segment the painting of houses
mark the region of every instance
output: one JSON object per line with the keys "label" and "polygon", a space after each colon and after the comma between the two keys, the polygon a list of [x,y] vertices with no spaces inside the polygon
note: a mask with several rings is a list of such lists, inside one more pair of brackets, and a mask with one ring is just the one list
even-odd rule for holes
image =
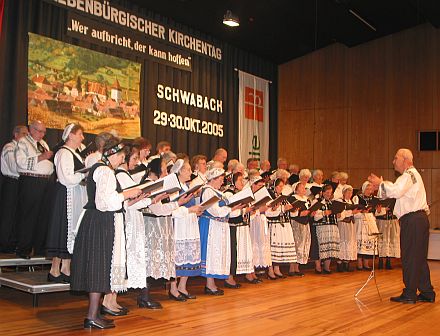
{"label": "painting of houses", "polygon": [[28,72],[28,122],[38,119],[44,121],[48,128],[63,129],[67,123],[74,122],[80,123],[84,127],[85,132],[95,134],[105,131],[116,130],[121,137],[128,138],[140,136],[140,64],[135,62],[85,49],[35,34],[29,33]]}

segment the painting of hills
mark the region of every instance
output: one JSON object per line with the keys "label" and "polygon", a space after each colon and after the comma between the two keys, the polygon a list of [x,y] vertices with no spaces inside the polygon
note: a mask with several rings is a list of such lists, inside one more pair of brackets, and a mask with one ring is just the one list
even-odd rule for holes
{"label": "painting of hills", "polygon": [[42,120],[48,128],[64,129],[65,125],[72,122],[80,123],[87,133],[97,134],[103,131],[115,130],[121,138],[134,138],[140,135],[140,76],[141,64],[72,45],[35,34],[29,33],[28,72],[28,122],[35,120]]}

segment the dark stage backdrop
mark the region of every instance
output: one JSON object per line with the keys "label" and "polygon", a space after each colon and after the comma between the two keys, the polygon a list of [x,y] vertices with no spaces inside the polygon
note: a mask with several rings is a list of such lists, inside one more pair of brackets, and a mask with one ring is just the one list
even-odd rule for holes
{"label": "dark stage backdrop", "polygon": [[[6,0],[0,44],[0,143],[4,144],[9,139],[13,125],[27,123],[27,91],[28,81],[27,72],[28,32],[34,33],[104,53],[132,60],[142,64],[141,77],[141,125],[142,135],[150,140],[154,146],[158,141],[167,140],[171,142],[174,152],[187,152],[190,156],[201,153],[211,157],[216,148],[221,147],[228,149],[230,158],[238,158],[238,74],[234,69],[239,69],[272,81],[270,85],[270,162],[275,163],[277,152],[277,66],[272,63],[185,26],[176,23],[171,20],[138,8],[125,0],[110,2],[169,27],[220,46],[222,50],[222,61],[218,62],[207,57],[192,53],[192,72],[182,70],[139,57],[132,53],[125,53],[118,49],[105,47],[66,35],[67,18],[69,10],[41,0]],[[188,116],[224,125],[224,136],[220,137],[201,134],[155,125],[153,111],[157,110],[184,117]],[[223,114],[171,102],[157,97],[157,84],[159,84],[188,91],[205,96],[223,100]],[[61,130],[49,130],[46,137],[51,147],[61,139]],[[86,141],[91,141],[94,136],[88,134]]]}

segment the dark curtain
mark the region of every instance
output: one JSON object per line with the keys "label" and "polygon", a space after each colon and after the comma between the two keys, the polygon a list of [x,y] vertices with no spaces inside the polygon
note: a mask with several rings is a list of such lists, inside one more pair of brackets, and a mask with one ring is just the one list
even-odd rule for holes
{"label": "dark curtain", "polygon": [[[27,123],[27,65],[28,31],[78,46],[115,56],[132,60],[142,64],[141,77],[141,134],[150,140],[154,146],[160,140],[170,140],[174,152],[187,152],[190,156],[201,153],[211,157],[216,148],[225,147],[229,152],[229,158],[238,157],[238,75],[234,67],[272,81],[270,85],[270,148],[271,162],[275,163],[277,150],[277,68],[275,64],[221,42],[192,29],[134,6],[128,1],[121,0],[112,2],[141,14],[151,19],[189,34],[222,46],[223,50],[223,59],[221,63],[192,53],[192,72],[183,71],[126,53],[70,37],[65,34],[67,10],[40,0],[6,0],[0,44],[0,95],[1,99],[0,110],[0,145],[9,140],[11,131],[15,125]],[[203,120],[224,124],[224,137],[221,138],[153,125],[153,113],[154,109],[183,116],[188,116]],[[223,100],[223,114],[157,99],[156,94],[158,83]],[[52,146],[61,139],[61,130],[48,130],[46,138]],[[94,135],[87,135],[86,142],[93,140]]]}

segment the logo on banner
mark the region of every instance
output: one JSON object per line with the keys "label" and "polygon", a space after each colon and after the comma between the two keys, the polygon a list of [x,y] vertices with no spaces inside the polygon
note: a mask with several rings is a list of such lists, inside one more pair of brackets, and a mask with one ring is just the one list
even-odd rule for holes
{"label": "logo on banner", "polygon": [[259,121],[263,122],[264,103],[263,92],[264,91],[256,90],[253,88],[245,86],[245,91],[244,100],[245,114],[245,118]]}

